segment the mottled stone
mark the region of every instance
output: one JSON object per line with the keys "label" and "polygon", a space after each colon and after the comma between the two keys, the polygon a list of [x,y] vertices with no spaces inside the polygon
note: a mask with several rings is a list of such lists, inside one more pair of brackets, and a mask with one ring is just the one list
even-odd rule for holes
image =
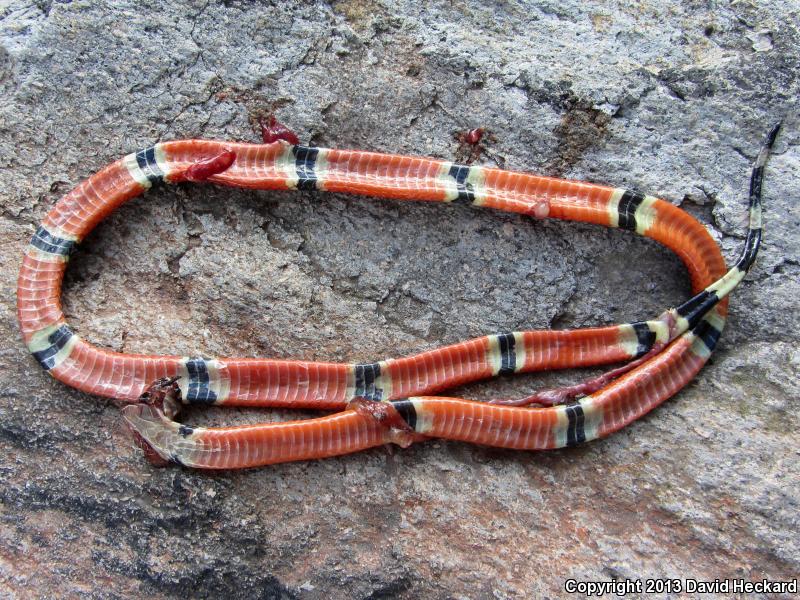
{"label": "mottled stone", "polygon": [[[0,351],[0,594],[13,596],[351,598],[484,598],[561,597],[564,579],[695,577],[789,578],[800,572],[798,373],[800,198],[797,108],[800,35],[797,3],[625,3],[573,0],[531,3],[342,1],[326,3],[13,1],[0,4],[0,332],[7,343]],[[480,125],[493,131],[484,164],[637,188],[680,205],[706,224],[730,260],[737,255],[745,229],[744,208],[749,167],[771,122],[787,119],[765,175],[765,246],[752,273],[732,298],[729,324],[716,355],[693,383],[659,409],[608,439],[564,451],[526,454],[434,441],[404,449],[384,448],[336,459],[214,475],[148,466],[125,432],[115,406],[60,385],[42,372],[20,342],[14,309],[15,281],[23,246],[46,211],[77,182],[119,156],[158,141],[188,137],[257,140],[252,117],[272,109],[308,143],[451,158],[458,152],[457,133]],[[513,329],[586,326],[650,317],[688,296],[685,270],[668,250],[624,232],[476,210],[312,193],[274,193],[182,186],[154,191],[122,208],[93,232],[70,262],[64,309],[77,332],[95,344],[128,352],[365,361],[413,353],[473,336]],[[459,391],[471,397],[506,396],[586,376],[583,371],[479,383]],[[187,414],[189,423],[239,423],[292,416],[288,411],[214,411]]]}

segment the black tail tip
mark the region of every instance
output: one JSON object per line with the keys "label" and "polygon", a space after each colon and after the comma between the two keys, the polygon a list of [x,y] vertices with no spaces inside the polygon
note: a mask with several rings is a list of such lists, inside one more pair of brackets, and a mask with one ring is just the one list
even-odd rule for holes
{"label": "black tail tip", "polygon": [[777,136],[782,126],[782,119],[773,125],[770,131],[767,136],[766,142],[766,146],[771,149]]}

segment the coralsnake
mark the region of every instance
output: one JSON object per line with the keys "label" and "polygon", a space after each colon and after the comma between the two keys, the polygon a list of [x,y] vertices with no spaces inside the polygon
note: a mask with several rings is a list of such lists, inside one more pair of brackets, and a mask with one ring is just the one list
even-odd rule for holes
{"label": "coralsnake", "polygon": [[[752,264],[761,240],[761,185],[766,158],[780,127],[773,127],[753,169],[750,186],[748,235],[740,259],[728,272],[717,244],[697,220],[668,202],[629,190],[425,158],[301,146],[290,132],[262,145],[208,140],[168,141],[129,155],[105,167],[61,198],[41,222],[24,254],[17,287],[18,317],[23,337],[31,353],[46,371],[67,385],[123,403],[123,415],[147,457],[155,464],[174,463],[204,469],[228,469],[341,455],[391,442],[404,446],[421,439],[442,438],[515,449],[545,449],[571,446],[610,434],[653,409],[688,383],[708,359],[724,326],[728,293],[741,281]],[[124,354],[99,348],[82,339],[66,324],[60,301],[62,281],[70,253],[102,219],[123,203],[161,182],[175,183],[202,180],[219,185],[265,190],[320,190],[383,198],[469,204],[542,218],[548,217],[622,228],[655,239],[676,253],[687,267],[695,297],[647,321],[578,330],[513,332],[485,336],[404,358],[357,364],[242,358],[210,358]],[[586,384],[539,394],[517,402],[485,402],[427,395],[464,383],[503,374],[625,362],[634,362]],[[312,419],[221,428],[193,428],[173,420],[181,403],[322,409],[338,412]]]}

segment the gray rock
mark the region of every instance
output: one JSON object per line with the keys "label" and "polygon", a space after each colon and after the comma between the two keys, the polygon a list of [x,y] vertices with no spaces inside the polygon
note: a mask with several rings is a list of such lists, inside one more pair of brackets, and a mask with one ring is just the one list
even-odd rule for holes
{"label": "gray rock", "polygon": [[[0,331],[7,343],[0,351],[0,502],[0,591],[9,596],[355,598],[468,598],[561,597],[564,579],[681,577],[787,579],[800,571],[798,433],[798,165],[798,3],[642,3],[625,10],[609,2],[458,2],[420,8],[419,3],[358,0],[273,6],[246,2],[12,2],[0,4]],[[400,450],[388,448],[330,460],[214,475],[148,466],[123,429],[116,407],[50,380],[28,355],[19,338],[13,301],[21,251],[38,222],[63,192],[113,159],[157,141],[188,137],[257,140],[250,116],[272,109],[309,143],[452,158],[458,150],[453,134],[480,125],[495,132],[485,164],[638,188],[683,206],[706,224],[730,260],[742,245],[748,169],[771,122],[786,118],[765,182],[765,243],[756,268],[732,298],[729,325],[714,357],[692,384],[661,408],[608,439],[563,452],[517,453],[435,441]],[[69,266],[64,309],[79,334],[97,344],[123,351],[361,361],[413,353],[466,338],[509,329],[589,326],[650,317],[689,294],[684,268],[669,251],[627,233],[469,209],[307,193],[258,193],[199,186],[159,189],[119,210],[91,235]],[[480,383],[458,391],[475,398],[514,394],[586,376],[584,371]],[[293,416],[285,411],[215,411],[187,414],[196,423],[240,423]]]}

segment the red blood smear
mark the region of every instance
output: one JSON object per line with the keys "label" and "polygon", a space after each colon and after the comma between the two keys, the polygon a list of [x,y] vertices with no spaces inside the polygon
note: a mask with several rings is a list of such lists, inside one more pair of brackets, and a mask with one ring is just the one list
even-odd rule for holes
{"label": "red blood smear", "polygon": [[184,175],[185,180],[196,182],[204,181],[214,175],[224,172],[232,165],[236,158],[236,154],[232,151],[225,151],[212,158],[198,162],[187,169]]}
{"label": "red blood smear", "polygon": [[294,145],[298,145],[300,143],[297,135],[285,125],[276,120],[275,115],[270,115],[268,123],[260,122],[262,134],[262,138],[265,144],[267,144],[282,140]]}
{"label": "red blood smear", "polygon": [[484,132],[484,128],[476,128],[467,132],[464,139],[468,143],[474,145],[480,142],[483,136]]}

